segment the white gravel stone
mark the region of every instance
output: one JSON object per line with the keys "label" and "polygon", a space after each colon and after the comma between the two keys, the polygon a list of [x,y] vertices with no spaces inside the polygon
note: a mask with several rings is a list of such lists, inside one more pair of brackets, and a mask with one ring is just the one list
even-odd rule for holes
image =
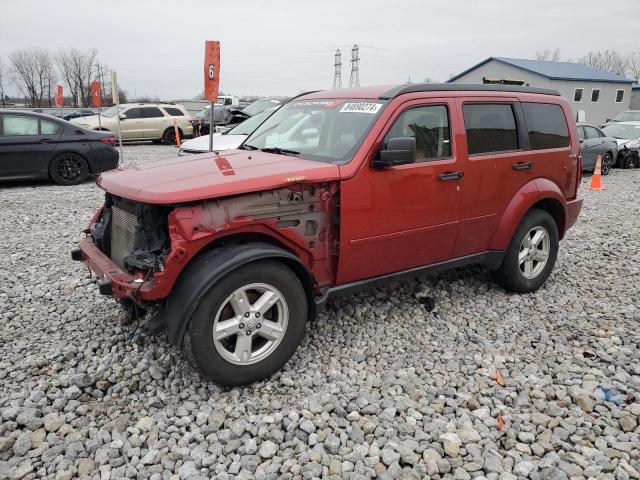
{"label": "white gravel stone", "polygon": [[[548,282],[536,293],[519,295],[503,292],[480,267],[465,267],[429,278],[405,281],[329,301],[307,328],[305,337],[292,359],[273,377],[249,386],[230,389],[204,382],[163,335],[151,336],[122,323],[122,312],[113,300],[99,294],[84,265],[71,261],[69,253],[105,196],[92,182],[71,188],[44,183],[11,184],[0,187],[0,404],[0,477],[55,479],[57,471],[93,479],[146,478],[156,480],[215,479],[370,478],[472,478],[482,480],[568,478],[567,472],[584,478],[631,479],[639,469],[640,415],[640,399],[639,296],[635,293],[640,264],[635,260],[640,249],[640,170],[615,170],[603,180],[608,190],[595,192],[580,188],[585,202],[580,218],[561,243],[558,262]],[[148,164],[176,155],[175,146],[134,144],[125,146],[125,165]],[[600,386],[617,391],[622,402],[606,401],[598,394]],[[436,307],[428,313],[416,296],[434,298]],[[506,379],[506,388],[496,384],[496,370]],[[506,423],[501,433],[496,426],[499,413]]]}

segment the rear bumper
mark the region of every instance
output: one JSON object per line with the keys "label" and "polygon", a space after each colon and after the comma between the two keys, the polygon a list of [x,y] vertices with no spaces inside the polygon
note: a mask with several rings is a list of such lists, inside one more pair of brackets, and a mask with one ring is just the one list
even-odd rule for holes
{"label": "rear bumper", "polygon": [[100,280],[98,285],[101,294],[107,295],[111,295],[119,300],[127,298],[136,302],[157,300],[154,295],[155,292],[153,279],[145,281],[142,275],[136,276],[122,270],[108,257],[98,248],[91,237],[86,237],[80,241],[78,248],[72,250],[71,254],[72,260],[82,261]]}
{"label": "rear bumper", "polygon": [[576,199],[566,202],[567,207],[566,212],[567,210],[566,226],[565,231],[572,227],[576,223],[583,204],[583,199],[579,198],[581,199]]}

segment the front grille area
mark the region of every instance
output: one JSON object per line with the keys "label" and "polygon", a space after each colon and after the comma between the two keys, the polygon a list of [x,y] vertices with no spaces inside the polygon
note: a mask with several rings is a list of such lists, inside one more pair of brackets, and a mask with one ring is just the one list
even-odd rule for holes
{"label": "front grille area", "polygon": [[136,214],[113,205],[112,208],[111,233],[111,260],[124,270],[124,259],[133,252],[136,231],[138,223]]}

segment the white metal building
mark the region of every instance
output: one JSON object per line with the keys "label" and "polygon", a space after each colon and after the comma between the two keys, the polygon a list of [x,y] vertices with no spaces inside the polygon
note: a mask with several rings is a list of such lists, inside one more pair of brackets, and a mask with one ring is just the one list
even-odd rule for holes
{"label": "white metal building", "polygon": [[630,109],[633,80],[602,71],[577,63],[544,61],[498,57],[490,57],[448,80],[451,83],[467,84],[482,83],[486,80],[502,80],[521,81],[531,86],[547,88],[556,90],[571,103],[576,119],[581,111],[580,120],[595,124],[603,123],[621,111]]}

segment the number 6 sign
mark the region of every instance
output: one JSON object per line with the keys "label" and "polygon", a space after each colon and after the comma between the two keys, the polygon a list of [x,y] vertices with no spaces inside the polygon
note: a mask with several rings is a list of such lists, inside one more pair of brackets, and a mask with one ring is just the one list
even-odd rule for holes
{"label": "number 6 sign", "polygon": [[215,102],[218,98],[219,80],[220,54],[220,41],[206,41],[205,44],[204,80],[204,99]]}

